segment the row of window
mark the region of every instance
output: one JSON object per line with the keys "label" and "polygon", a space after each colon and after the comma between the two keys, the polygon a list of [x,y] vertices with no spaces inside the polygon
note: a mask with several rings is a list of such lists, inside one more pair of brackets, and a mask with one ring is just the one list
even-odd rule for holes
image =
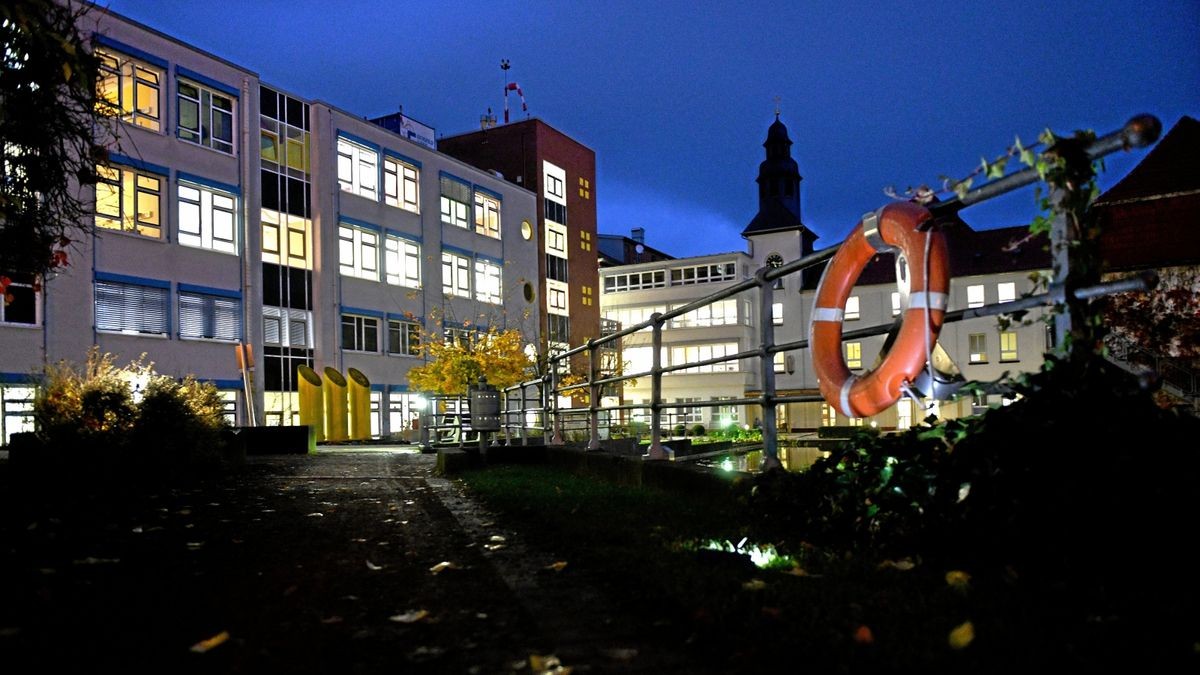
{"label": "row of window", "polygon": [[[170,335],[171,331],[171,305],[170,282],[148,280],[142,283],[117,280],[112,278],[98,278],[95,282],[94,318],[96,330],[136,334]],[[239,292],[208,289],[179,284],[177,288],[178,338],[236,341],[242,339],[242,300]]]}
{"label": "row of window", "polygon": [[380,328],[383,321],[385,331],[383,347],[386,354],[408,356],[418,356],[420,352],[420,335],[421,327],[419,323],[398,319],[382,319],[378,317],[346,313],[342,315],[342,346],[344,350],[374,353],[380,353]]}
{"label": "row of window", "polygon": [[[686,313],[671,320],[668,326],[674,328],[710,327],[728,325],[752,325],[750,300],[741,299],[741,310],[740,315],[738,310],[739,300],[731,298],[712,303]],[[603,310],[603,318],[619,321],[623,328],[635,325],[649,320],[654,313],[662,313],[666,311],[666,306],[653,306],[625,307]],[[781,316],[782,303],[776,303],[776,317]],[[681,304],[672,304],[671,309],[682,306]]]}
{"label": "row of window", "polygon": [[[163,238],[165,187],[168,181],[166,176],[148,170],[122,165],[97,165],[98,182],[95,187],[95,225],[100,228],[120,231],[158,239]],[[181,177],[177,187],[178,220],[177,239],[183,245],[234,254],[238,254],[237,198],[234,187],[223,190],[199,182],[193,183]]]}
{"label": "row of window", "polygon": [[[496,239],[501,238],[501,228],[500,213],[501,204],[499,195],[483,189],[459,178],[443,173],[440,178],[440,218],[442,223],[469,230],[473,229],[476,233]],[[472,206],[474,216],[472,225]]]}
{"label": "row of window", "polygon": [[337,177],[340,187],[344,191],[415,213],[420,213],[420,162],[381,149],[377,146],[370,146],[339,136],[337,142]]}
{"label": "row of window", "polygon": [[[1017,333],[1010,331],[1001,331],[998,336],[999,342],[999,360],[1002,363],[1019,361]],[[969,363],[980,364],[988,362],[987,334],[982,333],[968,334],[968,347]]]}
{"label": "row of window", "polygon": [[[166,63],[149,63],[108,48],[100,47],[95,50],[99,68],[97,83],[97,106],[101,113],[113,116],[140,127],[157,132],[163,131],[163,85]],[[197,73],[189,77],[180,69],[182,75],[176,82],[177,99],[176,135],[181,140],[228,154],[235,153],[236,97],[232,88],[219,86]]]}
{"label": "row of window", "polygon": [[[686,345],[661,348],[661,366],[680,365],[729,356],[739,352],[738,344],[734,342],[723,343]],[[650,371],[652,367],[653,347],[640,346],[638,347],[625,347],[622,352],[622,357],[626,363],[626,373],[641,373]],[[739,360],[732,360],[719,363],[696,366],[675,372],[694,373],[740,372]]]}

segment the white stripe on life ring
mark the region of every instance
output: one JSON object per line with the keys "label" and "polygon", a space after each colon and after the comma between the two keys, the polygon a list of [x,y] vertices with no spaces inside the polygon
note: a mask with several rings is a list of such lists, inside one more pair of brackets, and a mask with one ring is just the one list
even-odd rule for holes
{"label": "white stripe on life ring", "polygon": [[921,289],[914,291],[910,291],[908,309],[925,309],[928,295],[928,303],[931,308],[937,310],[945,310],[948,303],[948,295],[944,293],[934,292],[927,293]]}
{"label": "white stripe on life ring", "polygon": [[843,308],[818,307],[814,307],[814,311],[812,321],[817,321],[843,323],[844,312]]}
{"label": "white stripe on life ring", "polygon": [[858,378],[855,375],[851,374],[842,385],[839,396],[839,405],[843,414],[848,417],[852,418],[856,417],[850,407],[849,400],[849,396],[851,389]]}

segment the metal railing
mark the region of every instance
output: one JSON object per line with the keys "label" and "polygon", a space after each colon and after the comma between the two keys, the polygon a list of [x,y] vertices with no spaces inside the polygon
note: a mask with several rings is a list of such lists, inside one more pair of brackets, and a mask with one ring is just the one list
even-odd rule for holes
{"label": "metal railing", "polygon": [[[601,337],[551,357],[547,375],[505,389],[506,402],[510,392],[520,391],[520,421],[531,411],[551,421],[553,433],[549,443],[562,444],[566,416],[587,413],[588,449],[599,449],[601,411],[649,410],[650,429],[649,460],[666,459],[670,456],[663,446],[662,421],[664,410],[681,407],[706,408],[723,406],[756,405],[761,408],[761,429],[764,452],[763,468],[779,467],[776,407],[785,403],[822,401],[821,395],[778,395],[775,384],[774,354],[808,347],[808,339],[776,343],[771,319],[776,281],[832,259],[840,244],[775,267],[765,266],[748,278],[670,310],[653,314],[647,321],[615,330],[607,326]],[[759,309],[758,346],[734,354],[667,366],[661,363],[664,328],[668,322],[706,305],[757,290]],[[687,402],[685,406],[667,404],[662,397],[662,376],[691,368],[757,358],[762,394],[753,397]],[[1048,292],[1007,302],[945,313],[944,323],[996,315],[1115,293],[1152,287],[1156,280],[1150,274],[1070,291],[1060,283],[1052,283]],[[645,372],[600,376],[600,350],[617,346],[623,338],[647,329],[651,329],[651,369]],[[1161,125],[1153,117],[1144,116],[1132,119],[1124,128],[1095,140],[1088,148],[1088,156],[1094,159],[1124,148],[1144,147],[1156,139]],[[963,197],[930,206],[935,219],[1040,180],[1037,170],[1030,168],[1003,177],[966,193]],[[601,387],[649,377],[652,391],[648,403],[601,406]],[[579,355],[587,355],[588,375],[583,383],[563,385],[559,378],[560,365]],[[587,390],[587,407],[560,409],[557,398],[581,389]],[[843,340],[887,334],[895,324],[890,323],[844,332]],[[528,407],[525,391],[532,387],[540,391],[538,407]]]}

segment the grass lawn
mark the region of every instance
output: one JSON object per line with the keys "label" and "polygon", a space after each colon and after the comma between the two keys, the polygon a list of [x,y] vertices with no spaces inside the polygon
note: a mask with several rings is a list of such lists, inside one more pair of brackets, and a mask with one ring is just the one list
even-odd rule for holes
{"label": "grass lawn", "polygon": [[746,556],[699,551],[698,543],[711,540],[771,544],[773,539],[741,500],[617,486],[543,466],[497,466],[463,475],[471,490],[532,540],[539,540],[569,563],[568,571],[587,574],[651,635],[688,645],[704,662],[723,671],[806,672],[1106,672],[1123,663],[1139,672],[1172,672],[1174,666],[1197,665],[1191,643],[1180,648],[1178,627],[1156,626],[1154,616],[1111,616],[1079,598],[1070,586],[1035,587],[1010,570],[957,570],[923,561],[871,561],[833,557],[812,547],[792,552],[796,564],[768,570],[755,567]]}

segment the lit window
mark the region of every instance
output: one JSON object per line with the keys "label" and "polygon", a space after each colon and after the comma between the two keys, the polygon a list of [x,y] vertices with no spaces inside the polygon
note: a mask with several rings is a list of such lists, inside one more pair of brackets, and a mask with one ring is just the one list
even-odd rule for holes
{"label": "lit window", "polygon": [[835,426],[837,422],[836,418],[837,414],[835,409],[827,403],[822,403],[821,412],[821,426]]}
{"label": "lit window", "polygon": [[776,373],[786,373],[786,355],[782,352],[778,352],[773,355],[773,371]]}
{"label": "lit window", "polygon": [[1016,332],[1007,331],[1000,333],[1000,362],[1011,362],[1018,361],[1017,336]]}
{"label": "lit window", "polygon": [[178,114],[177,135],[182,140],[232,154],[234,150],[234,98],[227,94],[212,90],[184,80],[178,80]]}
{"label": "lit window", "polygon": [[998,300],[1000,303],[1013,301],[1016,298],[1015,287],[1015,282],[1005,282],[997,284]]}
{"label": "lit window", "polygon": [[913,401],[907,398],[902,398],[896,402],[897,418],[897,425],[898,429],[907,429],[913,426]]}
{"label": "lit window", "polygon": [[651,271],[609,275],[604,278],[604,293],[610,293],[655,288],[662,288],[667,286],[665,270]]}
{"label": "lit window", "polygon": [[369,148],[339,136],[337,142],[337,176],[341,190],[372,199],[377,199],[378,173],[378,153],[375,149]]}
{"label": "lit window", "polygon": [[375,281],[379,281],[379,254],[378,250],[379,234],[357,227],[353,227],[342,224],[339,228],[339,267],[342,275],[360,278]]}
{"label": "lit window", "polygon": [[449,252],[442,251],[442,284],[443,294],[471,298],[470,280],[471,272],[471,262],[469,258]]}
{"label": "lit window", "polygon": [[181,338],[206,339],[237,341],[242,338],[242,306],[240,292],[205,292],[181,287],[179,291],[179,334]]}
{"label": "lit window", "polygon": [[160,103],[162,70],[114,52],[98,49],[94,53],[99,61],[99,71],[97,75],[97,107],[102,114],[117,116],[126,121],[157,132],[161,129]]}
{"label": "lit window", "polygon": [[[718,343],[716,344],[705,344],[674,347],[670,349],[670,362],[671,366],[689,364],[716,358],[726,357],[738,353],[738,343]],[[739,372],[739,360],[729,360],[717,363],[695,366],[676,372],[691,373]]]}
{"label": "lit window", "polygon": [[165,335],[169,333],[170,315],[169,282],[148,280],[143,284],[97,278],[95,285],[95,330],[131,333],[158,334]]}
{"label": "lit window", "polygon": [[107,166],[97,165],[98,180],[95,186],[96,227],[119,230],[154,238],[161,238],[162,190],[163,177],[124,166]]}
{"label": "lit window", "polygon": [[414,163],[407,162],[385,154],[383,164],[383,184],[384,202],[388,205],[404,209],[415,213],[419,212],[419,170]]}
{"label": "lit window", "polygon": [[587,179],[581,177],[578,179],[579,183],[579,197],[586,199],[590,199],[590,181]]}
{"label": "lit window", "polygon": [[309,220],[304,218],[267,209],[262,209],[261,214],[262,244],[263,262],[306,268],[310,268],[309,249]]}
{"label": "lit window", "polygon": [[379,348],[378,340],[379,320],[374,317],[346,314],[342,314],[342,348],[349,351],[378,352]]}
{"label": "lit window", "polygon": [[581,288],[581,301],[584,306],[592,306],[594,301],[593,294],[593,288],[584,284]]}
{"label": "lit window", "polygon": [[386,281],[391,284],[415,288],[421,288],[420,268],[421,264],[421,249],[419,243],[388,233],[385,236],[385,271]]}
{"label": "lit window", "polygon": [[441,222],[468,230],[470,225],[468,216],[472,199],[471,198],[472,189],[470,183],[444,173],[440,178],[440,212]]}
{"label": "lit window", "polygon": [[388,353],[395,355],[416,356],[420,355],[420,324],[413,322],[389,319],[387,341]]}
{"label": "lit window", "polygon": [[34,277],[30,275],[9,275],[9,284],[0,290],[0,323],[27,325],[40,325],[40,285],[35,283]]}
{"label": "lit window", "polygon": [[[703,327],[727,325],[736,325],[738,321],[736,299],[726,299],[698,308],[676,318],[671,321],[671,326],[680,328],[693,327]],[[681,305],[673,305],[670,309],[674,309]],[[661,307],[655,311],[662,311]]]}
{"label": "lit window", "polygon": [[969,363],[987,363],[986,334],[971,334],[968,336],[969,348]]}
{"label": "lit window", "polygon": [[844,345],[846,360],[846,364],[849,369],[862,369],[861,342],[848,342]]}
{"label": "lit window", "polygon": [[568,258],[567,247],[567,234],[565,226],[554,223],[547,222],[545,235],[546,237],[546,252],[554,254],[562,258]]}
{"label": "lit window", "polygon": [[901,300],[899,292],[891,292],[891,312],[893,316],[899,315],[901,312]]}
{"label": "lit window", "polygon": [[475,209],[475,231],[479,234],[498,239],[500,238],[500,202],[497,198],[484,194],[477,190],[474,197]]}
{"label": "lit window", "polygon": [[784,325],[784,319],[783,302],[778,302],[772,304],[772,325]]}
{"label": "lit window", "polygon": [[264,324],[264,343],[268,345],[290,347],[306,347],[312,344],[309,328],[311,324],[309,312],[302,310],[268,306],[263,306]]}
{"label": "lit window", "polygon": [[858,296],[850,296],[846,302],[844,314],[844,320],[858,320],[860,317],[860,302]]}
{"label": "lit window", "polygon": [[670,269],[671,285],[686,285],[727,281],[735,279],[736,271],[736,263],[725,263],[709,264]]}
{"label": "lit window", "polygon": [[[180,183],[178,187],[178,202],[179,214],[178,235],[179,243],[183,245],[214,250],[233,254],[237,254],[236,197],[230,194],[205,187]],[[272,246],[278,247],[277,241],[273,241]]]}
{"label": "lit window", "polygon": [[983,285],[971,285],[967,287],[967,305],[969,308],[982,307],[985,303],[985,291]]}
{"label": "lit window", "polygon": [[568,310],[567,292],[564,288],[553,286],[547,288],[547,305],[549,310],[559,312],[565,314]]}
{"label": "lit window", "polygon": [[23,432],[34,432],[36,428],[34,420],[34,401],[36,393],[36,387],[5,385],[0,385],[0,444],[11,444],[13,434]]}
{"label": "lit window", "polygon": [[592,240],[591,233],[586,231],[580,230],[580,236],[581,250],[588,251],[592,250]]}
{"label": "lit window", "polygon": [[495,304],[502,304],[501,291],[502,287],[501,278],[501,266],[495,263],[479,257],[475,261],[475,300]]}
{"label": "lit window", "polygon": [[545,220],[552,221],[561,225],[567,225],[567,208],[565,194],[566,171],[548,162],[544,162],[544,186],[545,192],[543,203]]}

